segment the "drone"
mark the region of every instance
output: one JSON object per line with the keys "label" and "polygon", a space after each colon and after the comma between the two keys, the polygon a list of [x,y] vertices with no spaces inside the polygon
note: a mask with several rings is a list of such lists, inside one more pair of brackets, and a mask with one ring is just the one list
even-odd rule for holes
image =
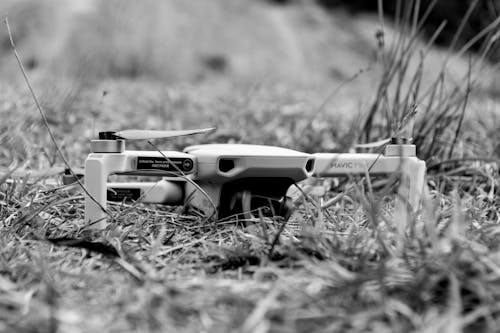
{"label": "drone", "polygon": [[[291,187],[308,179],[336,177],[396,175],[400,178],[399,194],[414,212],[418,210],[425,182],[426,163],[416,157],[416,148],[408,138],[393,138],[385,147],[383,153],[306,153],[281,147],[249,144],[202,144],[189,146],[180,151],[161,151],[125,150],[126,141],[176,137],[214,132],[214,128],[199,129],[174,131],[127,130],[114,132],[100,132],[98,139],[90,141],[91,151],[85,162],[84,174],[85,194],[85,220],[91,222],[94,228],[104,228],[107,224],[107,202],[137,201],[143,203],[182,206],[203,216],[220,220],[228,217],[242,215],[247,218],[263,207],[273,216],[288,218],[293,208],[287,195]],[[163,177],[158,181],[108,182],[110,175],[157,176]]]}

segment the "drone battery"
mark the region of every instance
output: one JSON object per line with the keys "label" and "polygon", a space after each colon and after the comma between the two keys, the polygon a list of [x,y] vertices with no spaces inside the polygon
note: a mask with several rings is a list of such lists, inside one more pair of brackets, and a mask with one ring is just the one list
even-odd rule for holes
{"label": "drone battery", "polygon": [[181,182],[162,180],[158,182],[134,182],[112,183],[107,183],[107,200],[110,201],[120,202],[127,201],[139,201],[145,203],[152,203],[170,205],[177,205],[182,204],[183,196],[183,182]]}

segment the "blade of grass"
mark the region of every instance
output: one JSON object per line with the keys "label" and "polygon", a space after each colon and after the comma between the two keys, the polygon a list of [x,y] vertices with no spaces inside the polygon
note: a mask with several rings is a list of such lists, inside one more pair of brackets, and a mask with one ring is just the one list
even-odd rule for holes
{"label": "blade of grass", "polygon": [[46,116],[36,95],[28,77],[23,64],[20,56],[15,45],[14,41],[8,20],[8,17],[5,17],[4,20],[7,30],[11,47],[13,51],[19,67],[23,76],[25,82],[29,90],[37,109],[38,109],[44,125],[46,128],[59,156],[70,172],[73,177],[83,190],[98,206],[104,212],[109,215],[110,215],[108,211],[92,196],[78,178],[72,169],[69,163],[62,152],[53,133],[49,124]]}

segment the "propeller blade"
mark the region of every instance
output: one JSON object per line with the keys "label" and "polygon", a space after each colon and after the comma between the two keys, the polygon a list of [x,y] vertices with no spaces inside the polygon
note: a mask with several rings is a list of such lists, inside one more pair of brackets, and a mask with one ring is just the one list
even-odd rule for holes
{"label": "propeller blade", "polygon": [[385,139],[373,142],[362,144],[356,144],[355,147],[358,148],[377,148],[387,144],[391,141],[391,138],[386,138],[388,139]]}
{"label": "propeller blade", "polygon": [[206,128],[204,129],[182,130],[125,130],[114,133],[114,135],[124,139],[133,140],[142,140],[162,138],[169,138],[183,136],[213,132],[216,128]]}

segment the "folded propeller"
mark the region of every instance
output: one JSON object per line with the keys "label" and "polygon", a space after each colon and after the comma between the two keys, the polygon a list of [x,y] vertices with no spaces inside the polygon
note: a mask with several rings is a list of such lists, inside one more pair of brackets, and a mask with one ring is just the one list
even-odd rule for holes
{"label": "folded propeller", "polygon": [[215,128],[206,128],[202,129],[182,130],[139,130],[133,129],[114,132],[115,131],[99,132],[99,140],[114,140],[118,139],[135,140],[144,140],[164,138],[169,138],[192,135],[197,134],[209,133],[215,131]]}

